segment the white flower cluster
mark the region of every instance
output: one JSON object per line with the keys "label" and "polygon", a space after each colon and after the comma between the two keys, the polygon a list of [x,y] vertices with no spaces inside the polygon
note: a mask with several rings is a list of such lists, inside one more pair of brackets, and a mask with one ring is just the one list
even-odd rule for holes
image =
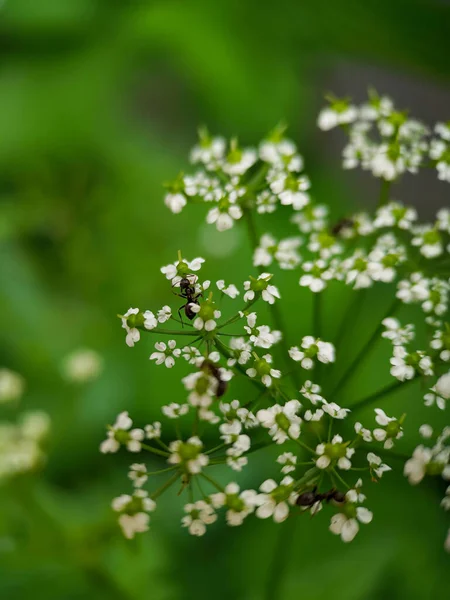
{"label": "white flower cluster", "polygon": [[[405,172],[416,173],[428,157],[434,155],[434,159],[442,165],[447,159],[445,154],[447,146],[441,137],[434,143],[434,153],[428,139],[429,129],[418,120],[408,118],[407,113],[396,110],[391,99],[385,96],[381,97],[375,92],[370,92],[368,102],[358,106],[345,99],[330,98],[330,106],[322,110],[318,119],[318,125],[324,132],[340,125],[348,133],[349,141],[343,151],[343,169],[352,169],[358,166],[387,181],[393,181]],[[445,169],[441,166],[438,171],[441,176]]]}
{"label": "white flower cluster", "polygon": [[44,444],[50,430],[50,418],[44,411],[28,411],[20,414],[16,424],[4,421],[0,422],[0,482],[5,479],[34,470],[45,462]]}
{"label": "white flower cluster", "polygon": [[[389,197],[390,183],[406,172],[414,173],[434,160],[440,178],[449,180],[448,156],[450,137],[448,125],[438,125],[430,142],[427,127],[395,109],[390,99],[373,94],[362,107],[337,98],[319,115],[319,125],[324,131],[340,125],[350,138],[344,152],[344,168],[362,167],[383,179],[379,205],[374,214],[360,212],[331,222],[328,206],[315,203],[309,194],[310,180],[303,172],[303,159],[279,126],[256,148],[241,148],[236,139],[229,142],[201,130],[199,143],[191,150],[191,162],[199,167],[193,175],[180,175],[170,187],[164,203],[176,214],[192,203],[208,204],[206,220],[222,232],[245,220],[252,243],[254,273],[239,285],[223,278],[199,281],[199,272],[206,261],[200,257],[188,261],[179,253],[178,260],[161,268],[177,304],[150,311],[131,308],[121,317],[127,344],[132,347],[144,333],[157,337],[150,360],[175,372],[180,363],[191,370],[181,376],[180,396],[165,402],[160,420],[136,429],[127,412],[122,412],[108,431],[100,451],[113,454],[122,448],[163,462],[162,469],[148,471],[148,461],[134,461],[128,473],[135,492],[121,496],[113,502],[123,531],[127,538],[147,529],[156,498],[178,482],[180,494],[188,494],[181,523],[192,535],[202,536],[224,508],[227,525],[238,526],[249,516],[283,522],[294,511],[315,513],[333,508],[329,529],[346,543],[355,538],[361,524],[371,523],[373,514],[364,506],[363,481],[380,481],[400,455],[392,449],[399,439],[406,443],[405,414],[390,417],[382,408],[375,408],[373,427],[365,427],[354,415],[365,406],[378,406],[392,391],[416,379],[425,384],[425,404],[444,410],[450,395],[450,325],[448,321],[449,292],[450,209],[440,209],[433,223],[419,224],[417,211]],[[386,316],[375,321],[371,340],[358,346],[359,322],[350,315],[343,319],[338,303],[324,305],[336,324],[336,338],[323,317],[325,288],[339,284],[358,291],[383,285],[392,307]],[[344,387],[381,337],[391,343],[391,354],[380,344],[385,356],[385,376],[389,373],[398,380],[347,406]],[[294,345],[279,313],[284,303],[273,272],[276,268],[293,272],[301,288],[297,306],[303,310],[304,293],[312,292],[312,322]],[[449,476],[448,427],[430,448],[420,445],[405,466],[405,473],[414,484],[427,475]],[[250,462],[252,453],[268,446],[279,447],[276,460],[282,480],[266,479],[257,487],[245,490],[235,479]],[[268,214],[281,207],[291,207],[290,223],[299,229],[292,236],[258,235],[253,216]],[[344,371],[340,366],[344,349],[341,332],[353,327],[349,350],[365,348]],[[238,400],[234,394],[234,378],[241,378],[256,392]],[[142,487],[153,482],[153,474],[168,473],[166,482],[150,495]],[[215,465],[225,465],[232,478],[221,484],[211,474]],[[434,437],[431,428],[424,424],[419,431],[427,439]],[[348,482],[354,470],[362,473],[361,480]],[[370,324],[373,302],[363,318]],[[412,349],[416,334],[423,350]],[[315,381],[305,380],[305,373],[315,373]],[[447,493],[442,506],[450,506]]]}
{"label": "white flower cluster", "polygon": [[[432,428],[428,425],[422,425],[419,430],[421,436],[425,439],[430,440],[434,437],[434,443],[431,447],[421,444],[415,448],[411,458],[407,460],[404,466],[404,473],[411,485],[418,485],[426,476],[441,477],[445,482],[450,482],[450,427],[445,427],[439,435],[435,436]],[[447,511],[450,510],[450,486],[448,486],[444,497],[441,502],[441,506]],[[449,541],[448,535],[444,545],[446,551],[450,552]]]}

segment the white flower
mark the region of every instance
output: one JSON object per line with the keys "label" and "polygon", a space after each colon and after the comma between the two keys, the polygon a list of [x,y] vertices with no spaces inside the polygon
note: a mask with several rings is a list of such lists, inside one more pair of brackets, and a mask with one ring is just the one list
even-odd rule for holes
{"label": "white flower", "polygon": [[283,474],[287,474],[295,470],[297,462],[297,457],[291,452],[286,452],[278,456],[277,461],[279,464],[283,465],[281,471]]}
{"label": "white flower", "polygon": [[[74,382],[81,383],[93,380],[101,373],[103,362],[102,358],[98,353],[93,350],[87,349],[80,349],[70,354],[64,359],[63,368],[65,377],[69,380]],[[0,372],[0,403],[1,401],[2,393],[1,389],[2,385]]]}
{"label": "white flower", "polygon": [[155,316],[152,311],[146,310],[143,314],[144,319],[144,323],[143,324],[146,330],[151,330],[157,327],[157,321]]}
{"label": "white flower", "polygon": [[188,527],[189,534],[197,536],[203,536],[206,531],[206,525],[212,524],[217,520],[217,516],[211,504],[209,504],[203,500],[200,500],[194,503],[185,504],[184,510],[188,514],[182,518],[182,527]]}
{"label": "white flower", "polygon": [[182,350],[182,356],[189,364],[193,364],[197,366],[200,366],[204,359],[197,347],[193,346],[185,346]]}
{"label": "white flower", "polygon": [[294,214],[291,218],[291,222],[297,224],[301,233],[309,233],[313,231],[323,231],[327,226],[328,207],[324,205],[308,205],[303,211]]}
{"label": "white flower", "polygon": [[169,193],[165,195],[164,201],[169,210],[175,214],[179,214],[187,203],[187,201],[185,197],[182,193],[178,192],[179,193]]}
{"label": "white flower", "polygon": [[441,410],[445,410],[446,406],[446,399],[437,393],[436,392],[436,386],[433,386],[430,390],[430,392],[424,395],[424,402],[425,406],[429,407],[435,405]]}
{"label": "white flower", "polygon": [[278,203],[278,198],[273,194],[272,194],[270,190],[264,190],[259,194],[257,195],[256,202],[256,209],[259,214],[271,213],[275,211]]}
{"label": "white flower", "polygon": [[244,456],[240,456],[228,455],[226,461],[227,465],[234,470],[238,472],[242,471],[242,468],[248,464],[248,459]]}
{"label": "white flower", "polygon": [[301,389],[300,393],[306,398],[314,405],[318,402],[322,402],[323,398],[320,394],[321,388],[318,384],[314,384],[311,380],[306,380]]}
{"label": "white flower", "polygon": [[274,304],[276,299],[281,298],[278,289],[273,285],[268,283],[272,276],[270,273],[262,273],[256,280],[252,277],[250,281],[244,281],[244,289],[246,290],[244,296],[244,301],[249,302],[255,298],[256,293],[261,293],[262,299],[270,304]]}
{"label": "white flower", "polygon": [[449,511],[450,509],[450,486],[448,486],[446,490],[446,494],[442,500],[440,504],[443,509],[444,507],[444,510]]}
{"label": "white flower", "polygon": [[330,107],[324,108],[319,114],[317,124],[320,130],[327,131],[332,129],[337,126],[352,123],[357,119],[358,113],[356,107],[352,105],[345,105],[343,100],[341,104],[333,103]]}
{"label": "white flower", "polygon": [[257,152],[253,149],[246,149],[240,150],[236,146],[231,148],[231,150],[222,166],[223,171],[229,175],[242,175],[253,166],[257,159]]}
{"label": "white flower", "polygon": [[159,323],[164,323],[168,321],[172,316],[172,312],[170,307],[166,305],[165,305],[158,311],[157,315],[157,319]]}
{"label": "white flower", "polygon": [[444,543],[444,548],[446,551],[446,552],[450,553],[450,527],[448,530],[446,539]]}
{"label": "white flower", "polygon": [[130,466],[130,470],[128,474],[129,477],[132,481],[134,486],[138,488],[142,487],[148,479],[147,468],[145,464],[134,463]]}
{"label": "white flower", "polygon": [[264,519],[272,516],[274,521],[280,523],[286,520],[289,515],[289,505],[294,505],[298,495],[293,489],[294,480],[289,476],[285,476],[278,486],[274,480],[270,479],[263,482],[259,489],[262,493],[257,495],[256,502],[258,506],[256,513],[256,517]]}
{"label": "white flower", "polygon": [[332,343],[322,341],[311,336],[304,336],[301,345],[302,351],[297,346],[289,348],[289,356],[295,361],[301,363],[302,368],[308,370],[314,368],[314,359],[316,358],[322,363],[327,364],[335,361],[335,349]]}
{"label": "white flower", "polygon": [[240,456],[250,449],[250,437],[244,434],[241,434],[242,424],[239,420],[234,420],[230,423],[222,423],[219,428],[221,435],[221,439],[228,445],[232,445],[232,448],[227,450],[227,454],[236,457]]}
{"label": "white flower", "polygon": [[430,425],[426,424],[424,424],[420,426],[419,430],[419,434],[425,439],[429,439],[432,437],[433,433],[433,429]]}
{"label": "white flower", "polygon": [[382,463],[382,459],[378,456],[371,452],[367,453],[367,458],[371,472],[375,474],[377,478],[381,478],[384,472],[392,470],[387,464]]}
{"label": "white flower", "polygon": [[372,436],[372,432],[368,429],[363,427],[361,423],[360,422],[356,422],[354,426],[355,432],[366,442],[372,442],[373,438]]}
{"label": "white flower", "polygon": [[0,368],[0,404],[18,400],[23,394],[25,387],[25,383],[23,377],[17,373],[6,368]]}
{"label": "white flower", "polygon": [[299,159],[296,165],[296,170],[302,170],[302,162],[301,158],[297,153],[297,149],[295,144],[292,140],[284,138],[280,139],[268,139],[262,141],[259,147],[259,155],[262,160],[270,163],[281,168],[284,167],[285,159],[294,157]]}
{"label": "white flower", "polygon": [[221,311],[214,309],[214,304],[209,301],[201,302],[201,305],[196,305],[194,304],[190,305],[192,311],[198,315],[194,320],[193,325],[195,329],[200,330],[211,331],[216,328],[216,319],[219,319],[221,316]]}
{"label": "white flower", "polygon": [[305,176],[300,176],[275,170],[273,173],[268,175],[272,192],[277,195],[282,205],[290,205],[296,211],[302,210],[309,202],[309,196],[306,192],[310,187],[310,180]]}
{"label": "white flower", "polygon": [[371,522],[373,518],[373,513],[365,507],[359,506],[347,505],[345,504],[347,511],[353,513],[354,516],[349,516],[348,514],[340,513],[333,515],[329,528],[332,533],[340,536],[343,542],[351,542],[357,534],[359,530],[359,523],[367,524]]}
{"label": "white flower", "polygon": [[135,534],[148,531],[150,518],[147,513],[155,510],[156,504],[153,500],[149,498],[146,491],[139,489],[134,492],[132,496],[125,494],[113,499],[112,504],[113,510],[120,513],[118,521],[124,535],[128,539],[134,538]]}
{"label": "white flower", "polygon": [[294,269],[299,263],[301,259],[297,249],[301,243],[301,238],[287,238],[282,240],[278,243],[270,234],[266,234],[261,237],[259,246],[255,249],[253,257],[253,265],[266,267],[272,264],[273,260],[279,263],[281,269]]}
{"label": "white flower", "polygon": [[233,284],[229,284],[227,287],[224,280],[218,280],[216,283],[218,289],[223,293],[233,299],[237,297],[240,293],[236,286]]}
{"label": "white flower", "polygon": [[216,228],[220,232],[228,230],[232,228],[235,220],[239,220],[243,214],[242,208],[237,204],[232,202],[228,199],[225,199],[220,202],[218,206],[214,207],[207,213],[206,220],[207,224],[216,224]]}
{"label": "white flower", "polygon": [[450,399],[450,370],[449,372],[441,376],[436,383],[434,387],[437,393],[443,398],[447,400]]}
{"label": "white flower", "polygon": [[398,345],[393,347],[393,357],[389,360],[392,366],[390,370],[391,375],[402,381],[413,379],[415,375],[415,370],[413,366],[408,364],[405,360],[409,355],[403,346]]}
{"label": "white flower", "polygon": [[350,459],[353,455],[355,451],[353,448],[349,448],[347,443],[343,443],[343,438],[339,435],[335,435],[329,443],[322,443],[316,446],[316,454],[320,457],[316,459],[316,467],[320,469],[326,469],[331,465],[337,465],[338,468],[344,470],[349,470],[351,467],[351,463]]}
{"label": "white flower", "polygon": [[333,418],[340,420],[346,418],[347,414],[352,411],[349,409],[340,407],[337,403],[333,402],[330,403],[324,400],[322,402],[322,410],[326,413]]}
{"label": "white flower", "polygon": [[226,145],[225,139],[221,137],[210,137],[207,131],[202,130],[200,133],[200,143],[193,147],[190,154],[190,161],[195,164],[199,162],[204,164],[208,168],[212,169],[216,168],[218,163],[223,159],[225,153]]}
{"label": "white flower", "polygon": [[230,348],[232,349],[234,357],[228,360],[228,365],[233,366],[237,362],[241,365],[245,364],[250,360],[252,347],[243,337],[239,337],[237,338],[231,338],[230,343]]}
{"label": "white flower", "polygon": [[183,378],[182,381],[186,389],[190,391],[188,398],[189,403],[193,406],[198,407],[207,408],[211,405],[212,400],[216,393],[218,384],[217,379],[205,372],[200,370],[200,371],[192,373]]}
{"label": "white flower", "polygon": [[163,342],[158,342],[155,344],[155,348],[157,351],[152,353],[149,358],[151,360],[155,360],[156,364],[159,365],[164,364],[168,368],[172,368],[175,363],[175,358],[178,358],[181,354],[181,349],[176,348],[176,340],[169,340],[167,344]]}
{"label": "white flower", "polygon": [[209,457],[201,453],[203,447],[203,443],[197,436],[193,436],[185,442],[180,440],[172,441],[169,446],[171,454],[168,459],[169,464],[179,465],[188,473],[195,474],[201,472],[202,468],[206,466],[209,462]]}
{"label": "white flower", "polygon": [[402,345],[406,344],[411,341],[414,337],[414,324],[408,324],[402,328],[400,323],[397,319],[393,318],[386,318],[381,322],[387,330],[382,333],[382,337],[390,340],[393,345]]}
{"label": "white flower", "polygon": [[[165,275],[167,279],[171,281],[174,286],[178,286],[182,278],[190,274],[199,270],[205,261],[202,257],[198,257],[190,261],[181,259],[171,264],[164,266],[159,270]],[[197,277],[193,275],[192,279],[192,283],[196,283]]]}
{"label": "white flower", "polygon": [[413,224],[417,219],[417,211],[411,207],[406,207],[397,202],[391,202],[378,208],[375,219],[373,224],[375,228],[393,227],[395,226],[405,230],[410,230]]}
{"label": "white flower", "polygon": [[178,418],[186,414],[189,410],[189,405],[187,404],[170,403],[169,405],[162,406],[161,410],[164,415],[169,418],[174,419]]}
{"label": "white flower", "polygon": [[307,287],[314,293],[318,293],[325,289],[328,281],[334,277],[334,273],[330,263],[320,258],[315,261],[309,261],[302,264],[302,269],[306,273],[299,278],[299,285],[302,287]]}
{"label": "white flower", "polygon": [[389,154],[390,148],[388,144],[380,144],[374,151],[370,164],[371,170],[374,176],[382,178],[388,181],[392,181],[398,177],[401,174],[405,172],[406,168],[405,162],[402,156],[395,158]]}
{"label": "white flower", "polygon": [[422,445],[418,445],[415,449],[411,458],[404,464],[404,474],[408,479],[409,483],[412,485],[418,484],[422,480],[426,473],[427,467],[432,458],[432,453],[431,449],[427,448]]}
{"label": "white flower", "polygon": [[410,275],[410,280],[403,280],[399,282],[396,297],[406,304],[427,301],[430,295],[429,280],[423,277],[422,273],[414,273]]}
{"label": "white flower", "polygon": [[267,387],[271,387],[273,378],[277,379],[281,377],[281,371],[272,368],[271,365],[273,360],[271,354],[267,354],[260,358],[254,360],[253,367],[246,370],[246,374],[250,377],[253,378],[257,376],[261,376],[261,382]]}
{"label": "white flower", "polygon": [[247,325],[243,327],[250,336],[250,342],[255,346],[267,349],[278,342],[281,338],[281,332],[276,330],[271,331],[270,327],[264,325],[256,327],[256,313],[252,312],[247,315]]}
{"label": "white flower", "polygon": [[399,420],[393,417],[388,417],[381,408],[374,409],[376,415],[375,420],[381,427],[374,429],[373,436],[376,441],[384,441],[384,449],[391,449],[394,445],[394,439],[400,439],[403,435],[403,431],[402,424],[404,416]]}
{"label": "white flower", "polygon": [[139,315],[139,308],[130,308],[125,314],[122,318],[122,327],[127,331],[126,339],[126,343],[129,347],[133,347],[135,343],[137,343],[140,339],[140,332],[136,327],[128,325],[128,317],[132,315]]}
{"label": "white flower", "polygon": [[103,453],[113,453],[117,452],[122,444],[125,445],[130,452],[139,452],[141,449],[141,443],[144,438],[144,431],[141,429],[131,429],[133,423],[131,419],[128,415],[128,412],[125,411],[119,414],[114,425],[110,427],[107,433],[107,439],[102,442],[100,446],[100,451]]}
{"label": "white flower", "polygon": [[269,434],[278,445],[289,439],[298,439],[300,435],[301,418],[297,414],[302,405],[296,400],[290,400],[283,406],[276,404],[266,409],[261,409],[256,413],[256,417],[262,426],[269,429]]}
{"label": "white flower", "polygon": [[441,234],[434,227],[426,225],[418,226],[413,228],[413,232],[414,236],[411,241],[411,244],[420,248],[421,254],[427,258],[434,258],[441,255],[445,251],[442,243]]}
{"label": "white flower", "polygon": [[145,429],[146,437],[149,439],[159,439],[161,436],[161,423],[157,421],[156,422],[146,425],[144,429]]}
{"label": "white flower", "polygon": [[253,490],[243,490],[241,493],[238,484],[232,482],[226,486],[224,492],[216,493],[210,496],[213,507],[217,509],[224,506],[228,509],[226,513],[226,520],[228,525],[233,526],[237,526],[241,525],[246,517],[254,511],[257,500],[257,493]]}

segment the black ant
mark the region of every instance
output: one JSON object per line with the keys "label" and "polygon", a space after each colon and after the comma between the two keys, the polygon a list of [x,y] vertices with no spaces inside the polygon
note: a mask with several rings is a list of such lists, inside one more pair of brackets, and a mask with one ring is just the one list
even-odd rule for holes
{"label": "black ant", "polygon": [[204,372],[208,372],[217,382],[216,398],[219,398],[223,396],[227,390],[228,386],[228,382],[221,378],[220,368],[217,367],[211,360],[205,359],[202,364],[201,368]]}
{"label": "black ant", "polygon": [[336,236],[340,234],[345,229],[350,228],[354,225],[354,221],[352,219],[348,218],[343,218],[331,228],[331,233]]}
{"label": "black ant", "polygon": [[185,315],[189,320],[193,320],[197,313],[192,310],[192,305],[199,305],[198,298],[202,296],[202,293],[196,291],[195,282],[197,278],[195,275],[187,275],[179,281],[179,285],[181,293],[180,294],[174,293],[188,301],[178,309],[178,314],[183,325],[183,321],[180,313],[184,308]]}
{"label": "black ant", "polygon": [[317,487],[312,488],[314,489],[304,492],[297,497],[296,503],[298,506],[307,507],[311,507],[318,502],[324,501],[329,502],[332,500],[338,503],[342,503],[345,502],[345,494],[333,488],[328,491],[324,493],[317,493]]}

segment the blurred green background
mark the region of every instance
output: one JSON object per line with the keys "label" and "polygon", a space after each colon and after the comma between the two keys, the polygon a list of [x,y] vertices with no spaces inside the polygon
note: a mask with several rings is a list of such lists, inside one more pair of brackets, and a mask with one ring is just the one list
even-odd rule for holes
{"label": "blurred green background", "polygon": [[[240,282],[248,275],[250,250],[242,227],[220,235],[203,224],[203,210],[195,207],[175,217],[164,207],[162,183],[188,167],[187,154],[200,123],[223,135],[238,134],[243,143],[255,143],[281,119],[286,119],[305,159],[315,198],[331,204],[337,217],[374,203],[374,186],[367,176],[339,171],[340,135],[318,133],[314,125],[325,91],[362,98],[371,84],[430,122],[450,118],[450,8],[448,2],[367,0],[316,1],[193,0],[189,2],[114,0],[3,0],[0,4],[0,178],[1,364],[24,375],[28,386],[21,409],[45,409],[53,418],[48,463],[42,471],[0,485],[0,598],[7,600],[216,599],[256,600],[264,597],[266,577],[279,529],[271,523],[251,519],[237,531],[216,523],[204,538],[192,539],[179,525],[182,499],[166,496],[152,517],[151,532],[130,543],[121,538],[109,500],[130,489],[126,474],[130,455],[101,456],[97,450],[106,428],[120,410],[128,410],[140,425],[158,418],[160,405],[185,398],[179,379],[147,361],[154,339],[147,335],[133,350],[127,347],[116,314],[132,306],[157,309],[174,298],[158,267],[173,261],[179,247],[188,258],[200,255],[208,259],[204,276]],[[438,503],[446,486],[430,483],[413,490],[400,475],[371,486],[368,503],[376,518],[349,547],[327,532],[329,513],[298,521],[279,598],[286,599],[420,599],[445,597],[450,582],[448,557],[442,551],[447,521]],[[60,372],[63,358],[79,346],[95,348],[104,358],[104,371],[98,380],[82,387],[65,382]],[[296,286],[296,276],[278,275],[292,344],[304,333],[310,318],[310,297]],[[430,206],[448,204],[448,188],[429,176],[405,182],[396,197],[415,203],[425,216]],[[388,381],[385,346],[348,394]],[[267,475],[268,454],[255,453],[248,469],[237,478],[245,486],[257,486]],[[339,306],[348,300],[344,292],[331,288],[326,297],[328,331],[338,328]],[[445,418],[435,410],[419,408],[420,414],[407,414],[412,432],[424,421],[438,426]],[[419,390],[412,389],[391,401],[393,415],[420,403]],[[280,211],[259,221],[260,230],[286,231],[287,214]],[[371,294],[367,307],[383,315],[383,299]],[[4,405],[0,418],[13,421],[17,411]],[[232,396],[239,397],[249,391],[233,381]],[[373,327],[362,318],[359,331]],[[412,449],[411,437],[402,450]]]}

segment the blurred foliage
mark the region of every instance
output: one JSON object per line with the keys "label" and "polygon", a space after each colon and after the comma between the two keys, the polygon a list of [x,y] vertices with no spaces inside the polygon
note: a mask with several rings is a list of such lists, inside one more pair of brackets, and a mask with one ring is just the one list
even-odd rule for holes
{"label": "blurred foliage", "polygon": [[[174,260],[179,247],[189,258],[200,254],[209,259],[204,276],[241,281],[248,275],[248,262],[230,259],[230,251],[250,259],[250,250],[240,229],[219,236],[200,224],[203,215],[193,209],[176,218],[162,204],[162,183],[187,166],[186,156],[197,126],[206,122],[212,131],[240,135],[244,143],[254,143],[280,119],[285,119],[306,158],[317,198],[330,202],[338,217],[349,210],[351,200],[337,170],[321,168],[315,118],[327,76],[339,60],[376,65],[445,85],[450,75],[448,47],[450,16],[446,3],[421,0],[279,2],[233,1],[5,0],[0,5],[0,175],[1,363],[25,375],[28,390],[22,407],[47,409],[54,423],[45,471],[0,487],[0,597],[8,600],[133,599],[261,599],[279,528],[270,523],[250,521],[236,532],[217,523],[205,538],[192,540],[179,526],[181,499],[164,497],[152,520],[152,532],[130,543],[122,539],[109,506],[111,498],[127,490],[127,456],[105,458],[97,452],[106,424],[125,408],[141,423],[155,419],[162,404],[183,393],[178,379],[146,362],[153,340],[145,337],[133,351],[126,347],[116,314],[132,305],[153,308],[174,300],[158,267]],[[346,600],[444,597],[449,584],[448,569],[442,550],[445,517],[437,504],[441,490],[428,485],[415,490],[393,477],[369,493],[376,520],[348,547],[329,534],[325,517],[288,524],[296,530],[281,596],[286,600],[304,595],[313,600],[337,597]],[[81,389],[63,382],[60,363],[67,353],[80,346],[90,346],[104,355],[105,369],[99,380]],[[296,315],[289,327],[290,342],[298,339],[310,319],[310,297],[296,287],[295,279],[283,272],[278,279],[283,293],[285,314]],[[362,372],[351,393],[387,379],[382,348],[369,369]],[[330,331],[337,329],[339,314],[349,300],[344,290],[329,290],[325,318]],[[255,455],[252,465],[240,478],[244,485],[258,485],[266,457]],[[285,213],[267,216],[260,227],[279,231],[285,227]],[[439,425],[439,415],[427,412],[425,417],[407,412],[411,430],[426,419]],[[410,391],[391,401],[396,410],[405,410],[417,395]],[[383,300],[373,295],[367,301],[382,315]],[[358,326],[361,336],[373,326],[363,318]],[[233,382],[232,393],[238,397],[248,391]],[[14,418],[13,411],[3,408],[1,417]]]}

